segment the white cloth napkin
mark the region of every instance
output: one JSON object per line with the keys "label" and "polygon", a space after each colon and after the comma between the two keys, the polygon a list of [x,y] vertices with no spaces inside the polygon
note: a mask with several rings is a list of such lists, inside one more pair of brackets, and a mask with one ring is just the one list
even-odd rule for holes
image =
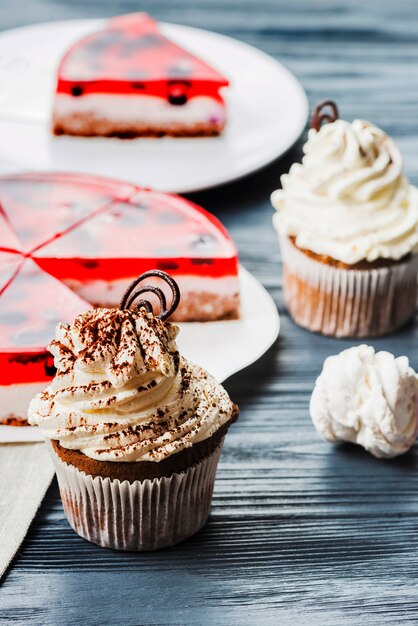
{"label": "white cloth napkin", "polygon": [[26,535],[29,527],[40,505],[54,474],[54,470],[44,443],[2,443],[0,447],[0,578],[2,577]]}

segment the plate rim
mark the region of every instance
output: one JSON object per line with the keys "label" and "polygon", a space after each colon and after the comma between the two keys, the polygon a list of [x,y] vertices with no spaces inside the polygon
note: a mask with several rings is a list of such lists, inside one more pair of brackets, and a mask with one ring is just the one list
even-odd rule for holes
{"label": "plate rim", "polygon": [[[225,368],[225,373],[221,376],[214,375],[218,381],[222,383],[232,376],[240,372],[256,362],[273,346],[280,334],[281,328],[281,318],[276,304],[271,294],[258,278],[247,269],[240,263],[239,265],[240,295],[242,300],[243,287],[242,286],[243,278],[252,288],[256,287],[258,293],[262,292],[265,299],[264,304],[268,304],[271,318],[269,323],[274,324],[268,339],[263,342],[257,352],[253,352],[254,356],[244,359],[238,368]],[[184,322],[179,324],[180,328],[191,325],[199,326],[208,322]],[[241,320],[237,320],[222,321],[226,324],[239,322]],[[221,321],[209,322],[214,324],[223,323]]]}
{"label": "plate rim", "polygon": [[269,302],[269,307],[272,314],[271,323],[273,320],[273,313],[275,322],[274,329],[268,341],[264,342],[263,346],[257,353],[257,357],[246,360],[240,368],[229,372],[220,382],[223,382],[232,376],[240,372],[256,362],[272,347],[279,337],[281,329],[281,318],[276,304],[271,294],[258,278],[248,270],[239,262],[239,276],[245,275],[247,280],[257,285],[258,289],[263,291],[267,302]]}

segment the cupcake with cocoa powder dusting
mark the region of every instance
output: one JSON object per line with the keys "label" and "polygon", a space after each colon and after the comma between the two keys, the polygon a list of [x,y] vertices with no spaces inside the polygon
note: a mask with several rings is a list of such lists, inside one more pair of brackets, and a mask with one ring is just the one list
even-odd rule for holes
{"label": "cupcake with cocoa powder dusting", "polygon": [[410,184],[403,173],[402,157],[394,141],[380,129],[365,121],[356,119],[352,123],[338,119],[336,104],[329,101],[320,103],[315,109],[302,164],[294,164],[287,175],[282,176],[282,189],[273,193],[272,202],[277,211],[273,220],[280,237],[284,271],[284,292],[286,304],[292,317],[301,326],[327,335],[357,337],[379,335],[395,330],[409,320],[416,311],[418,255],[418,190]]}
{"label": "cupcake with cocoa powder dusting", "polygon": [[[135,282],[125,296],[119,309],[93,309],[77,317],[71,325],[61,324],[56,329],[56,339],[49,346],[58,372],[49,387],[32,401],[29,410],[29,422],[40,427],[46,437],[55,466],[65,513],[73,529],[83,537],[102,546],[125,550],[153,550],[172,545],[192,535],[204,525],[209,513],[216,470],[225,434],[238,415],[238,407],[232,403],[223,387],[209,374],[180,355],[176,346],[177,326],[165,320],[177,306],[179,297],[177,284],[163,272],[147,272]],[[173,290],[173,303],[168,311],[164,294],[153,285],[144,285],[143,280],[155,275],[166,280]],[[162,312],[156,317],[148,300],[135,301],[147,291],[160,299]]]}

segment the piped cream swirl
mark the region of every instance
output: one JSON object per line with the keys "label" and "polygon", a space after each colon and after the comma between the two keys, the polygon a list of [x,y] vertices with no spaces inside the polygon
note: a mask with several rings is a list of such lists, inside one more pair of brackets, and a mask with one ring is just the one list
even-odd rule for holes
{"label": "piped cream swirl", "polygon": [[305,155],[301,164],[294,164],[287,175],[281,177],[282,189],[272,193],[272,202],[277,211],[274,217],[274,224],[281,235],[296,237],[296,244],[301,248],[351,264],[364,260],[373,261],[379,258],[399,259],[418,249],[418,190],[410,185],[402,170],[402,158],[394,141],[380,129],[365,121],[356,119],[351,123],[341,120],[322,126],[319,131],[311,129],[304,150]]}
{"label": "piped cream swirl", "polygon": [[231,419],[234,407],[223,387],[199,367],[190,363],[179,355],[175,341],[179,327],[168,322],[164,322],[143,310],[95,309],[77,317],[72,325],[60,324],[57,328],[55,341],[50,344],[49,349],[53,355],[57,373],[49,387],[32,401],[29,408],[29,423],[41,427],[46,438],[58,440],[64,448],[78,450],[91,458],[105,461],[159,461],[210,436]]}

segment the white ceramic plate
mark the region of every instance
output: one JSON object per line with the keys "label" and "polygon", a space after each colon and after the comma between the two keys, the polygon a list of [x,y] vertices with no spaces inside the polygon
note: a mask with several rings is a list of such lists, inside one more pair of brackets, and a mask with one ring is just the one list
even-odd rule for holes
{"label": "white ceramic plate", "polygon": [[[280,320],[276,306],[271,297],[259,281],[241,266],[240,273],[240,282],[242,309],[241,320],[233,321],[202,323],[183,323],[177,341],[180,350],[182,354],[205,368],[221,382],[230,376],[254,362],[262,356],[274,342],[279,334]],[[0,426],[0,443],[43,441],[39,428]]]}
{"label": "white ceramic plate", "polygon": [[228,103],[229,121],[223,136],[214,138],[175,139],[171,138],[126,140],[99,138],[54,137],[48,132],[56,68],[63,53],[76,40],[102,26],[105,20],[72,20],[37,25],[6,31],[0,37],[0,174],[22,170],[75,171],[118,178],[160,190],[181,193],[195,191],[230,181],[255,171],[278,157],[293,145],[300,135],[306,122],[308,109],[307,98],[300,84],[288,70],[272,58],[253,47],[228,37],[199,29],[169,24],[161,24],[164,34],[212,64],[231,80],[231,86],[224,92]]}

